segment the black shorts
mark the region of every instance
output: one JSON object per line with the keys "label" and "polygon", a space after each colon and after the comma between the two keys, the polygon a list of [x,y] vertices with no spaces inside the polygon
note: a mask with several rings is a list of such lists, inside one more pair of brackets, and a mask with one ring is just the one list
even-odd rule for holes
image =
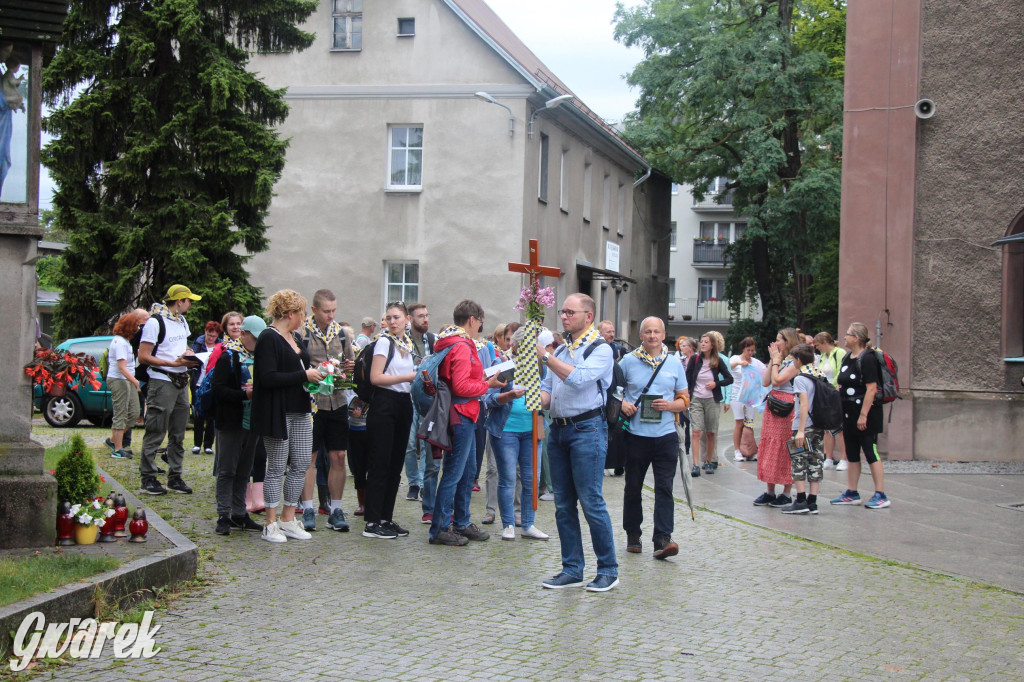
{"label": "black shorts", "polygon": [[324,445],[328,451],[347,451],[349,442],[348,411],[345,407],[337,410],[318,410],[314,416],[313,431],[313,452],[317,451]]}

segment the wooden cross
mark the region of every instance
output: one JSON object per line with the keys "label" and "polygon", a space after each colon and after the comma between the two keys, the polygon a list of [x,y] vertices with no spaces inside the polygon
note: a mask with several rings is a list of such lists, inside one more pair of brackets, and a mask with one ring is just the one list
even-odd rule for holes
{"label": "wooden cross", "polygon": [[[521,263],[509,262],[509,271],[514,272],[529,274],[531,290],[537,283],[538,277],[542,275],[556,277],[560,277],[561,273],[560,268],[549,266],[540,266],[539,261],[539,243],[537,239],[529,239],[529,263]],[[532,454],[533,464],[532,507],[535,512],[538,505],[538,478],[537,474],[538,446],[538,436],[540,429],[540,419],[539,412],[535,410],[532,415]]]}
{"label": "wooden cross", "polygon": [[547,276],[560,277],[561,273],[560,268],[549,266],[541,266],[539,263],[539,249],[538,240],[534,239],[529,239],[529,263],[521,263],[509,262],[509,271],[529,274],[531,285],[535,284],[538,277],[542,275]]}

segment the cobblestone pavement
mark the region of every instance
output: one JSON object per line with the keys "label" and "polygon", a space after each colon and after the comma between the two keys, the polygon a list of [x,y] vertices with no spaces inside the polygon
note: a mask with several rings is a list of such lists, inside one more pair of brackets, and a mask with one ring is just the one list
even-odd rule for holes
{"label": "cobblestone pavement", "polygon": [[[157,613],[159,654],[149,661],[115,661],[107,648],[104,657],[46,671],[44,679],[221,680],[351,679],[355,680],[690,679],[762,680],[771,677],[925,680],[1020,679],[1024,664],[1024,596],[825,547],[699,510],[696,522],[677,504],[676,535],[681,555],[667,561],[652,560],[649,534],[644,537],[644,554],[627,554],[621,523],[622,478],[605,478],[605,491],[616,530],[621,586],[605,594],[542,590],[539,582],[560,569],[552,503],[541,502],[536,525],[554,536],[550,542],[500,540],[498,526],[489,541],[458,548],[428,546],[418,504],[399,499],[395,519],[413,532],[410,537],[384,541],[326,530],[323,515],[313,539],[272,546],[253,533],[214,536],[211,457],[186,455],[187,481],[197,490],[195,496],[170,495],[151,500],[152,507],[200,545],[208,587]],[[105,459],[104,466],[130,488],[138,485],[136,463]],[[595,561],[587,541],[587,578],[594,576]],[[474,494],[474,519],[483,515],[482,494]],[[644,513],[650,518],[652,500],[647,496]]]}

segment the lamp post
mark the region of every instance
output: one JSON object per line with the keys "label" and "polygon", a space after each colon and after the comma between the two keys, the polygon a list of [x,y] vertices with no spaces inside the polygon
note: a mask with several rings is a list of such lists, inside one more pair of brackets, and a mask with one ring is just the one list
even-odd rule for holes
{"label": "lamp post", "polygon": [[549,109],[555,108],[571,100],[575,97],[570,94],[564,94],[546,101],[544,106],[534,111],[529,120],[528,131],[529,138],[532,139],[534,134],[534,119],[541,113]]}
{"label": "lamp post", "polygon": [[509,135],[513,137],[514,131],[514,116],[510,107],[497,101],[493,96],[486,92],[480,91],[474,93],[474,97],[488,103],[496,105],[507,110],[509,114]]}
{"label": "lamp post", "polygon": [[6,322],[0,329],[0,384],[6,388],[0,394],[0,518],[0,549],[53,545],[55,540],[56,480],[43,470],[43,447],[31,439],[32,384],[21,368],[32,358],[37,330],[35,265],[38,242],[43,232],[39,224],[40,149],[42,96],[41,79],[44,61],[51,56],[61,35],[61,27],[67,12],[67,2],[27,3],[16,18],[0,12],[0,70],[6,86],[0,94],[0,289],[8,293],[0,299],[0,315]]}

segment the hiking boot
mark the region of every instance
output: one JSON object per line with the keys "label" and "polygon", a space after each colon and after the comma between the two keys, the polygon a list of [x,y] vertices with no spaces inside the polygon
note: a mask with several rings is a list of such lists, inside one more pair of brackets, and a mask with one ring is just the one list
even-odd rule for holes
{"label": "hiking boot", "polygon": [[330,513],[327,523],[328,528],[330,528],[340,532],[349,532],[350,527],[341,508],[339,507]]}
{"label": "hiking boot", "polygon": [[221,535],[229,536],[232,525],[228,516],[220,516],[217,521],[215,529],[215,533]]}
{"label": "hiking boot", "polygon": [[167,491],[155,477],[144,477],[142,483],[142,492],[151,495],[162,495],[167,493]]}
{"label": "hiking boot", "polygon": [[775,499],[775,495],[771,493],[765,492],[753,501],[754,506],[767,506],[771,504]]}
{"label": "hiking boot", "polygon": [[247,514],[244,514],[240,516],[231,516],[230,520],[232,527],[240,530],[261,532],[264,527],[257,523]]}
{"label": "hiking boot", "polygon": [[169,477],[167,487],[169,489],[182,494],[192,494],[193,490],[184,482],[180,476]]}
{"label": "hiking boot", "polygon": [[434,545],[461,546],[467,545],[469,541],[466,537],[454,531],[453,527],[449,526],[448,528],[439,532],[436,537],[429,539],[429,544]]}
{"label": "hiking boot", "polygon": [[316,511],[311,508],[302,510],[302,521],[303,529],[308,532],[312,532],[316,530]]}
{"label": "hiking boot", "polygon": [[397,537],[405,537],[409,536],[409,531],[400,526],[392,520],[383,521],[379,524],[395,533]]}
{"label": "hiking boot", "polygon": [[627,533],[627,543],[626,550],[630,553],[642,553],[642,548],[641,538],[640,534],[631,534]]}
{"label": "hiking boot", "polygon": [[487,513],[482,520],[483,525],[491,525],[495,523],[495,514],[491,513]]}
{"label": "hiking boot", "polygon": [[455,532],[465,537],[470,540],[477,541],[486,541],[489,537],[489,533],[480,530],[476,525],[471,523],[463,529],[456,528]]}
{"label": "hiking boot", "polygon": [[663,560],[678,554],[678,545],[674,542],[670,536],[664,536],[654,539],[654,550],[653,554],[654,558]]}

